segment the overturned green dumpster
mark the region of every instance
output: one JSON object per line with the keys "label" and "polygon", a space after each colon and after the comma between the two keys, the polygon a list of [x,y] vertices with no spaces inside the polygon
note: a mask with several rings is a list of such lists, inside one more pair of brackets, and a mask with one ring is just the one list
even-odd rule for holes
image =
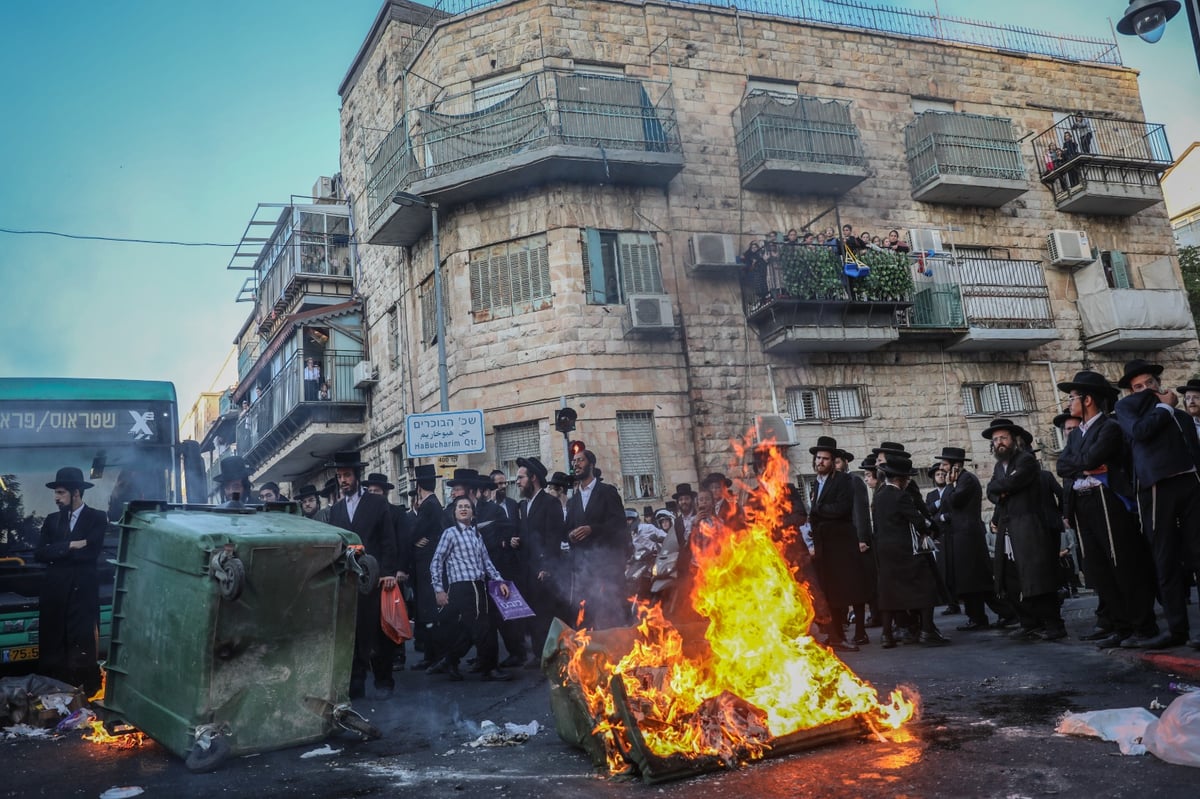
{"label": "overturned green dumpster", "polygon": [[229,757],[319,741],[338,728],[352,729],[367,737],[379,734],[349,708],[348,692],[358,590],[368,588],[378,573],[354,534],[302,517],[289,505],[255,508],[131,503],[122,520],[116,567],[112,636],[102,711],[107,726],[129,723],[184,759],[193,771],[210,770]]}

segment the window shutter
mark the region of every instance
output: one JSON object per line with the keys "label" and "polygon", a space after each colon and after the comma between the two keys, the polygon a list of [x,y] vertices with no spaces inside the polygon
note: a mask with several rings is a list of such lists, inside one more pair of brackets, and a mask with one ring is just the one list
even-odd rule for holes
{"label": "window shutter", "polygon": [[963,386],[961,393],[965,415],[973,415],[980,412],[979,406],[977,400],[977,388],[973,386]]}
{"label": "window shutter", "polygon": [[830,417],[831,419],[850,418],[861,418],[865,416],[859,387],[846,387],[844,388],[830,388],[827,393]]}
{"label": "window shutter", "polygon": [[606,304],[605,289],[604,262],[599,229],[589,228],[584,230],[585,242],[583,263],[585,276],[585,292],[587,296],[587,302],[591,304]]}
{"label": "window shutter", "polygon": [[491,290],[489,263],[487,257],[472,259],[470,263],[470,281],[472,308],[472,313],[487,310],[491,307]]}
{"label": "window shutter", "polygon": [[653,416],[652,412],[639,411],[635,412],[618,412],[616,416],[621,470],[624,480],[624,495],[629,498],[660,495],[658,485],[659,463]]}
{"label": "window shutter", "polygon": [[1117,289],[1127,289],[1131,287],[1128,268],[1128,259],[1124,252],[1115,250],[1110,252],[1111,269],[1113,280],[1113,287]]}
{"label": "window shutter", "polygon": [[789,416],[795,421],[811,421],[819,419],[819,405],[816,391],[812,389],[789,389],[786,396]]}
{"label": "window shutter", "polygon": [[495,427],[495,435],[498,467],[511,477],[516,475],[518,467],[516,462],[518,458],[541,457],[539,422],[531,422]]}
{"label": "window shutter", "polygon": [[622,284],[626,296],[633,294],[662,294],[663,290],[658,258],[657,246],[651,236],[641,233],[620,233],[618,237],[618,246]]}

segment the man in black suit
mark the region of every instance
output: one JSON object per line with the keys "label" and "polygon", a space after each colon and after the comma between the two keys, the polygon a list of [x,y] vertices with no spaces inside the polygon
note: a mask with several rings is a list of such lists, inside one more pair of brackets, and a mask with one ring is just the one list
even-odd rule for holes
{"label": "man in black suit", "polygon": [[[839,448],[834,438],[820,435],[815,446],[810,448],[817,478],[812,485],[809,518],[815,552],[814,557],[822,589],[829,603],[832,619],[826,627],[826,645],[840,651],[858,651],[858,645],[846,641],[843,624],[850,606],[868,602],[870,592],[863,566],[863,556],[869,545],[860,542],[854,524],[854,488],[850,475],[837,471],[834,464]],[[864,618],[860,614],[856,619],[855,637],[866,638]]]}
{"label": "man in black suit", "polygon": [[571,598],[572,612],[581,615],[579,627],[591,629],[619,627],[628,625],[629,610],[623,588],[625,565],[633,545],[627,532],[623,502],[616,488],[600,481],[596,474],[596,456],[589,450],[584,450],[573,456],[572,465],[575,476],[575,490],[567,504],[566,519],[567,536],[571,547]]}
{"label": "man in black suit", "polygon": [[359,536],[366,554],[373,556],[379,563],[381,580],[369,593],[360,594],[356,626],[355,645],[351,668],[350,698],[362,698],[365,694],[365,678],[368,666],[372,671],[376,688],[389,696],[395,686],[392,670],[395,644],[382,632],[380,617],[381,587],[395,587],[398,568],[398,553],[390,506],[382,496],[368,492],[360,483],[361,469],[367,465],[360,461],[358,451],[336,452],[329,466],[334,468],[341,497],[329,510],[329,524],[353,532]]}
{"label": "man in black suit", "polygon": [[[487,476],[479,475],[480,498],[475,504],[475,522],[493,564],[505,580],[514,582],[524,597],[526,589],[521,559],[522,541],[518,527],[518,516],[516,504],[505,496],[508,481],[505,473],[497,468]],[[489,603],[492,629],[503,639],[507,657],[497,665],[502,669],[525,665],[529,649],[525,639],[529,625],[525,618],[505,620],[494,603]]]}
{"label": "man in black suit", "polygon": [[534,651],[529,666],[534,667],[540,663],[540,655],[554,617],[567,615],[563,589],[565,564],[561,545],[565,539],[565,527],[561,503],[558,499],[545,491],[548,470],[537,457],[518,459],[517,486],[523,501],[519,507],[521,551],[527,589],[526,598],[536,615],[530,622],[529,631]]}
{"label": "man in black suit", "polygon": [[105,511],[86,506],[83,501],[84,491],[94,485],[85,481],[81,469],[65,467],[58,470],[54,481],[45,484],[53,491],[59,512],[45,517],[34,558],[47,564],[41,587],[39,606],[39,673],[82,688],[89,696],[99,690],[101,683],[97,647],[100,606],[97,562],[101,554],[108,521]]}
{"label": "man in black suit", "polygon": [[1200,649],[1200,636],[1189,640],[1189,624],[1186,604],[1188,588],[1186,573],[1200,568],[1200,475],[1196,472],[1200,458],[1200,440],[1191,416],[1178,409],[1178,394],[1160,384],[1161,366],[1136,359],[1127,363],[1118,386],[1132,392],[1116,402],[1116,417],[1131,447],[1134,474],[1136,478],[1142,529],[1149,543],[1157,571],[1159,594],[1166,616],[1168,631],[1140,644],[1146,648],[1162,648],[1187,644]]}
{"label": "man in black suit", "polygon": [[1084,565],[1089,587],[1093,587],[1104,606],[1113,632],[1095,641],[1099,647],[1139,648],[1157,640],[1160,632],[1154,614],[1155,583],[1153,561],[1135,512],[1133,478],[1129,472],[1126,445],[1119,423],[1107,413],[1119,394],[1101,374],[1088,370],[1078,372],[1072,381],[1057,384],[1060,391],[1067,392],[1070,410],[1083,421],[1069,436],[1057,464],[1058,474],[1064,478],[1064,487],[1085,560]]}
{"label": "man in black suit", "polygon": [[435,664],[442,655],[437,650],[437,642],[434,630],[438,617],[438,607],[432,581],[431,569],[432,559],[445,526],[443,508],[435,492],[437,476],[436,467],[430,463],[415,467],[416,496],[413,503],[415,517],[411,524],[411,545],[407,550],[403,560],[411,565],[409,573],[414,595],[414,648],[423,653],[423,659],[413,666],[414,670],[425,669]]}
{"label": "man in black suit", "polygon": [[[362,481],[367,491],[383,497],[388,503],[397,554],[397,570],[396,575],[398,580],[407,580],[412,573],[412,565],[406,555],[410,550],[410,525],[407,507],[390,503],[390,493],[395,487],[384,473],[371,473]],[[395,645],[395,669],[402,670],[406,661],[405,645]]]}

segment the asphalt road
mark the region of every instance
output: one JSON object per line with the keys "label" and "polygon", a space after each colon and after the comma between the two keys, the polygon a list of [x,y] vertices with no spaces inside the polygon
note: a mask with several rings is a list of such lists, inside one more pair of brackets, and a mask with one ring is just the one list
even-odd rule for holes
{"label": "asphalt road", "polygon": [[[359,742],[348,734],[327,739],[336,755],[304,758],[322,743],[235,759],[210,774],[191,774],[180,759],[151,741],[130,751],[89,743],[72,733],[53,740],[16,739],[0,743],[0,797],[97,797],[113,786],[139,786],[147,797],[490,797],[730,797],[995,797],[999,799],[1061,795],[1100,797],[1195,797],[1200,772],[1147,757],[1121,757],[1115,744],[1054,734],[1057,720],[1063,712],[1167,704],[1174,696],[1166,686],[1173,677],[1126,653],[1102,652],[1076,638],[1090,629],[1094,597],[1069,600],[1064,611],[1073,637],[1063,642],[1018,643],[993,632],[953,633],[963,616],[938,619],[953,640],[950,647],[929,649],[908,645],[884,652],[874,643],[843,658],[882,692],[903,684],[920,696],[919,717],[889,741],[862,738],[758,763],[745,768],[655,786],[598,775],[583,753],[565,746],[554,733],[545,678],[539,672],[519,671],[512,683],[448,682],[445,677],[409,672],[398,674],[398,693],[390,699],[359,702],[355,706],[385,733],[379,741]],[[498,748],[470,748],[484,719],[501,724],[538,722],[546,728],[521,746]],[[1200,616],[1193,607],[1193,626],[1200,630]]]}

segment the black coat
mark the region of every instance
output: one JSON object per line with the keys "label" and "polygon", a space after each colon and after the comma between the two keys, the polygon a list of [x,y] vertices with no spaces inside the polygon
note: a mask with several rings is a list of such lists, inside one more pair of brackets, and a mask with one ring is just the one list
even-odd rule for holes
{"label": "black coat", "polygon": [[485,544],[489,557],[504,579],[515,581],[524,589],[524,575],[522,571],[519,550],[512,547],[511,542],[514,537],[518,537],[518,521],[515,507],[510,518],[501,505],[491,500],[482,500],[476,506],[476,526]]}
{"label": "black coat", "polygon": [[889,484],[883,484],[876,490],[873,509],[878,575],[877,605],[879,610],[894,611],[933,607],[938,601],[938,585],[932,553],[922,552],[914,555],[912,530],[923,536],[929,529],[925,515],[909,493]]}
{"label": "black coat", "polygon": [[[1074,481],[1086,477],[1088,472],[1104,469],[1102,482],[1106,483],[1111,491],[1132,501],[1137,496],[1130,468],[1128,447],[1119,423],[1113,416],[1105,415],[1095,419],[1084,434],[1079,428],[1070,434],[1057,462],[1057,472],[1064,480],[1068,498],[1071,494]],[[1064,499],[1064,505],[1069,509],[1070,499]]]}
{"label": "black coat", "polygon": [[[521,506],[520,524],[522,564],[528,589],[526,599],[537,614],[553,616],[566,612],[564,606],[569,590],[569,562],[564,556],[561,545],[565,538],[565,525],[562,506],[558,498],[542,490]],[[539,579],[539,575],[545,573],[544,579]]]}
{"label": "black coat", "polygon": [[871,591],[867,583],[858,537],[853,518],[854,491],[852,478],[847,474],[835,471],[827,478],[825,487],[810,509],[809,517],[815,549],[814,557],[822,588],[832,609],[863,603],[869,600]]}
{"label": "black coat", "polygon": [[1058,574],[1058,555],[1061,543],[1059,531],[1049,529],[1046,522],[1047,501],[1044,494],[1041,468],[1033,454],[1024,450],[1016,452],[1007,464],[997,463],[987,489],[988,497],[996,506],[997,537],[994,564],[997,586],[1003,586],[1003,570],[1007,562],[1005,540],[1011,540],[1020,579],[1021,597],[1032,597],[1056,592],[1060,582]]}
{"label": "black coat", "polygon": [[956,483],[948,487],[944,494],[940,512],[948,514],[948,521],[941,525],[941,542],[945,558],[947,587],[954,596],[994,591],[993,569],[986,541],[986,529],[982,516],[982,486],[976,474],[964,469],[959,474]]}
{"label": "black coat", "polygon": [[625,565],[632,549],[632,544],[625,521],[624,507],[620,495],[614,486],[596,479],[586,509],[583,505],[581,492],[578,486],[568,501],[565,526],[567,533],[580,526],[589,525],[592,531],[585,540],[570,542],[572,563],[570,594],[572,607],[578,608],[581,601],[586,602],[587,626],[623,626],[626,622],[624,588]]}
{"label": "black coat", "polygon": [[[411,561],[414,567],[411,573],[418,622],[424,624],[434,624],[438,618],[436,596],[432,586],[431,569],[434,554],[445,526],[442,524],[443,510],[442,505],[435,495],[429,494],[416,510],[416,517],[411,526]],[[421,540],[426,542],[422,547]]]}
{"label": "black coat", "polygon": [[1133,470],[1139,489],[1146,489],[1163,479],[1195,468],[1200,461],[1200,444],[1195,425],[1190,416],[1176,408],[1169,411],[1158,406],[1157,396],[1152,391],[1142,391],[1125,396],[1116,403],[1115,413],[1120,426],[1131,446]]}
{"label": "black coat", "polygon": [[[380,495],[362,492],[352,521],[349,517],[344,497],[330,507],[329,524],[357,534],[364,547],[365,553],[374,557],[379,563],[381,577],[394,575],[398,570],[400,561],[391,505]],[[386,646],[380,623],[380,587],[377,583],[368,593],[360,593],[355,629],[356,657],[367,661],[379,654],[382,645]]]}
{"label": "black coat", "polygon": [[[60,679],[74,685],[95,681],[88,689],[99,688],[97,640],[100,608],[98,566],[108,522],[106,512],[84,505],[73,531],[69,529],[69,515],[62,511],[46,516],[34,555],[37,560],[47,564],[41,587],[39,606],[39,673]],[[72,550],[68,546],[72,540],[86,540],[86,547]]]}

